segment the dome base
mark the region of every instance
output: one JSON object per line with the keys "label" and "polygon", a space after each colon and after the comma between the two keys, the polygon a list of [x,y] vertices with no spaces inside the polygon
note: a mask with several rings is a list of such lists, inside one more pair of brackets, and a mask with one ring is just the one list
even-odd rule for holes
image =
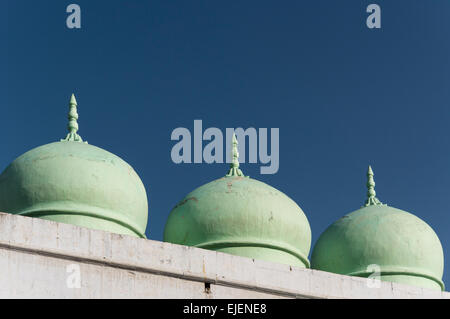
{"label": "dome base", "polygon": [[407,275],[381,275],[379,280],[398,283],[413,286],[415,286],[428,289],[444,291],[444,290],[443,286],[442,286],[434,280],[428,279],[429,278]]}
{"label": "dome base", "polygon": [[21,215],[34,218],[38,218],[61,223],[70,224],[81,227],[98,230],[119,234],[142,238],[146,238],[145,234],[141,234],[136,232],[131,229],[116,222],[91,216],[62,213],[48,212],[50,213],[40,212],[39,213],[29,214],[21,214]]}
{"label": "dome base", "polygon": [[[429,289],[445,291],[445,287],[444,283],[440,280],[432,276],[421,273],[415,272],[411,269],[406,269],[402,270],[393,268],[389,269],[381,270],[379,277],[380,281],[385,281],[398,283],[413,286]],[[367,278],[373,275],[374,273],[367,272],[363,271],[364,272],[357,272],[348,274],[346,275]]]}
{"label": "dome base", "polygon": [[286,247],[281,247],[283,246],[267,243],[262,243],[258,245],[254,243],[247,243],[238,241],[234,242],[230,241],[231,242],[213,242],[195,245],[195,247],[211,250],[254,259],[258,259],[276,263],[280,263],[303,268],[309,268],[310,266],[308,259]]}
{"label": "dome base", "polygon": [[309,268],[303,262],[294,256],[288,253],[278,250],[269,248],[261,247],[224,247],[226,248],[215,249],[215,251],[221,252],[248,258],[257,259],[263,260],[271,262],[285,264],[298,267],[305,268]]}
{"label": "dome base", "polygon": [[[379,273],[379,279],[383,281],[388,281],[407,285],[430,289],[445,291],[445,286],[442,280],[440,280],[432,275],[425,272],[416,269],[405,267],[394,267],[390,266],[388,267],[384,266]],[[347,275],[367,278],[375,274],[374,272],[360,271],[355,272],[346,274]]]}

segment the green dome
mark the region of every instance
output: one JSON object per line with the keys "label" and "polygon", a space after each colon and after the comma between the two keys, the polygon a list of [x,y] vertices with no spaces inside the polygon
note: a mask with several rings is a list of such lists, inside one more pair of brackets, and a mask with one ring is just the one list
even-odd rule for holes
{"label": "green dome", "polygon": [[[148,215],[147,198],[145,189],[140,179],[131,166],[115,155],[100,148],[84,143],[74,129],[65,140],[38,147],[22,155],[11,163],[0,176],[0,211],[15,214],[39,218],[122,234],[144,237]],[[76,111],[71,114],[76,115]]]}
{"label": "green dome", "polygon": [[329,227],[319,238],[314,247],[311,258],[312,268],[340,274],[364,277],[368,277],[373,274],[374,270],[370,265],[378,265],[380,270],[380,280],[388,281],[417,286],[425,288],[445,290],[442,280],[444,260],[442,247],[438,237],[430,226],[417,217],[409,213],[380,203],[375,196],[373,174],[369,167],[369,197],[365,207],[344,216]]}
{"label": "green dome", "polygon": [[311,231],[308,221],[300,207],[290,198],[276,189],[262,182],[244,176],[238,167],[237,154],[235,149],[235,160],[228,175],[198,188],[186,196],[170,213],[164,232],[164,241],[182,245],[193,246],[251,258],[258,259],[304,267],[309,267],[308,257],[311,241]]}

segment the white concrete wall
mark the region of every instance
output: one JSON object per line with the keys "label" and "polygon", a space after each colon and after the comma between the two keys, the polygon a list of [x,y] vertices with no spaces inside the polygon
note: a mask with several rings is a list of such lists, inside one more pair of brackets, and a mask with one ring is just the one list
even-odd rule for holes
{"label": "white concrete wall", "polygon": [[[366,279],[346,276],[244,258],[206,250],[125,236],[42,220],[0,213],[0,298],[205,298],[450,298],[450,293],[434,291],[392,283],[382,282],[380,288],[368,288]],[[76,284],[77,270],[79,268],[80,288],[69,288],[68,284]],[[205,289],[205,283],[210,283],[210,289]]]}

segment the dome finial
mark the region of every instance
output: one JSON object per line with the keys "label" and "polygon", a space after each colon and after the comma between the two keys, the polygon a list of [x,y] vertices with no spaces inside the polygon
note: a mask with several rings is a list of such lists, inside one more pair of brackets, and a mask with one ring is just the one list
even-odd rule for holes
{"label": "dome finial", "polygon": [[77,133],[79,127],[77,121],[79,117],[77,111],[77,102],[74,94],[72,94],[69,104],[70,110],[69,108],[68,120],[69,118],[68,129],[69,132],[65,139],[61,140],[62,141],[70,141],[83,142],[82,138]]}
{"label": "dome finial", "polygon": [[373,179],[374,174],[370,165],[369,164],[367,175],[367,189],[368,187],[367,195],[368,197],[365,203],[364,207],[375,205],[384,205],[376,198],[375,186],[374,177]]}
{"label": "dome finial", "polygon": [[239,162],[238,143],[235,132],[234,134],[233,132],[232,143],[232,161],[228,174],[226,175],[227,177],[234,176],[240,176],[245,177],[243,173],[239,168]]}

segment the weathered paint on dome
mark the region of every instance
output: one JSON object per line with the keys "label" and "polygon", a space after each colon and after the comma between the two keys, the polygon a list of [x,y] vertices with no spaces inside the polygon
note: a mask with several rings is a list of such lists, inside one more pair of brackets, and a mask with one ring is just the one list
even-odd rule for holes
{"label": "weathered paint on dome", "polygon": [[442,280],[444,260],[442,247],[439,239],[431,227],[413,214],[383,204],[375,197],[373,175],[369,167],[368,198],[366,206],[341,218],[329,227],[319,238],[314,247],[311,258],[312,268],[340,274],[367,277],[374,274],[375,269],[370,265],[378,265],[380,269],[380,279],[427,288],[445,290]]}
{"label": "weathered paint on dome", "polygon": [[146,192],[140,179],[131,166],[115,155],[100,148],[84,143],[62,141],[49,144],[36,148],[24,154],[15,160],[0,176],[0,210],[9,213],[41,218],[96,229],[144,237],[148,213]]}
{"label": "weathered paint on dome", "polygon": [[78,128],[75,97],[71,97],[69,119],[69,133],[65,140],[41,146],[27,152],[19,157],[10,164],[0,176],[0,211],[39,218],[122,234],[145,237],[148,214],[147,197],[145,189],[139,177],[130,165],[115,155],[105,150],[85,143],[77,133]]}
{"label": "weathered paint on dome", "polygon": [[307,219],[300,207],[290,198],[276,189],[262,182],[244,176],[240,170],[237,158],[237,148],[234,147],[234,159],[229,172],[227,176],[211,182],[198,188],[186,196],[170,213],[164,232],[164,241],[184,245],[208,249],[251,258],[258,259],[304,267],[309,267],[308,257],[311,241],[311,230]]}

